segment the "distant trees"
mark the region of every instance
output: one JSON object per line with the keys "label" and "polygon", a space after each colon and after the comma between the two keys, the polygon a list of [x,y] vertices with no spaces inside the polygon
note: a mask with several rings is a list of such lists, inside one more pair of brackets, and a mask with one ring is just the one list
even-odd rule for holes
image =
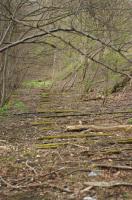
{"label": "distant trees", "polygon": [[[131,36],[131,29],[130,24],[131,14],[130,10],[132,6],[130,0],[66,0],[17,0],[19,1],[11,0],[5,0],[4,2],[0,2],[0,61],[0,105],[2,106],[9,97],[14,88],[18,86],[27,68],[23,64],[27,57],[28,52],[31,52],[30,47],[42,45],[40,48],[53,49],[57,60],[57,52],[62,51],[63,60],[69,59],[68,65],[74,63],[66,77],[72,77],[73,83],[79,76],[84,84],[85,84],[87,92],[92,84],[97,81],[97,76],[101,74],[101,80],[104,76],[104,81],[106,81],[107,85],[114,73],[127,77],[131,79],[130,71],[129,69],[132,61],[130,60]],[[75,65],[74,58],[77,61]],[[66,56],[67,49],[69,52]]]}

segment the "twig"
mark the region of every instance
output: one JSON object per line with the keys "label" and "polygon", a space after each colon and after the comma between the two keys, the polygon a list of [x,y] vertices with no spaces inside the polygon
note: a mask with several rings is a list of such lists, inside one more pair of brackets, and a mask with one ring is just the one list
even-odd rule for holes
{"label": "twig", "polygon": [[35,184],[31,183],[33,184],[23,185],[17,185],[15,186],[11,184],[6,181],[0,176],[1,181],[5,184],[7,185],[7,187],[15,189],[29,188],[33,188],[42,187],[55,189],[60,191],[61,192],[72,193],[72,191],[68,189],[60,187],[60,186],[50,184],[42,183],[33,183]]}
{"label": "twig", "polygon": [[2,176],[0,176],[1,183],[2,181],[7,187],[15,189],[19,189],[21,187],[17,185],[18,186],[15,186],[11,184],[5,180],[4,180]]}
{"label": "twig", "polygon": [[68,167],[62,167],[58,169],[50,172],[43,175],[41,175],[41,177],[45,177],[50,175],[55,174],[60,171],[64,170]]}
{"label": "twig", "polygon": [[29,161],[27,159],[26,164],[26,166],[32,171],[33,171],[35,175],[38,175],[35,169],[29,165]]}
{"label": "twig", "polygon": [[74,170],[71,172],[66,174],[66,176],[68,176],[77,172],[91,172],[91,171],[90,167],[89,169],[78,169]]}
{"label": "twig", "polygon": [[68,144],[76,147],[82,148],[83,149],[87,149],[85,150],[89,151],[89,147],[83,146],[76,144],[68,142]]}
{"label": "twig", "polygon": [[93,186],[89,186],[80,191],[80,194],[82,194],[86,192],[87,192],[93,188]]}

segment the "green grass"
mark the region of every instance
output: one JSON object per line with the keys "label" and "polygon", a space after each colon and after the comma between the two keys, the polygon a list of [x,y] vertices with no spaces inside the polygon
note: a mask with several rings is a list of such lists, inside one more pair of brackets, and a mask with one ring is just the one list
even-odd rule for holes
{"label": "green grass", "polygon": [[2,116],[6,114],[8,114],[9,110],[15,109],[19,111],[26,111],[27,109],[26,105],[21,101],[19,100],[15,100],[13,101],[14,102],[10,101],[2,107],[0,109],[0,115]]}
{"label": "green grass", "polygon": [[43,81],[39,80],[31,80],[29,81],[25,81],[23,84],[24,87],[29,88],[47,88],[51,86],[52,85],[52,81],[50,80]]}
{"label": "green grass", "polygon": [[5,104],[4,106],[0,108],[0,115],[2,115],[7,114],[10,107],[9,104]]}
{"label": "green grass", "polygon": [[20,111],[24,111],[28,109],[27,108],[25,104],[21,101],[19,100],[15,100],[12,104],[12,108],[16,109]]}
{"label": "green grass", "polygon": [[41,93],[41,97],[48,98],[49,97],[49,93]]}

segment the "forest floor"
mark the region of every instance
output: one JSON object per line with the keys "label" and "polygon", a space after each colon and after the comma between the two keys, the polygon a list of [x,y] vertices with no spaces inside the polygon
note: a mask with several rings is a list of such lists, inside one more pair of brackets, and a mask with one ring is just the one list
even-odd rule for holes
{"label": "forest floor", "polygon": [[[8,112],[0,116],[0,200],[90,200],[128,200],[132,199],[132,129],[129,130],[125,129],[110,130],[109,127],[130,124],[132,123],[132,89],[128,88],[122,92],[109,96],[104,104],[102,99],[87,95],[76,94],[75,91],[63,93],[52,92],[44,88],[30,88],[22,87],[15,92],[10,101],[18,100],[15,108],[10,108]],[[67,131],[66,127],[70,125],[94,125],[103,127],[107,126],[109,130],[95,131],[90,129],[79,131]],[[25,110],[23,104],[27,106]],[[24,108],[19,109],[20,105]]]}

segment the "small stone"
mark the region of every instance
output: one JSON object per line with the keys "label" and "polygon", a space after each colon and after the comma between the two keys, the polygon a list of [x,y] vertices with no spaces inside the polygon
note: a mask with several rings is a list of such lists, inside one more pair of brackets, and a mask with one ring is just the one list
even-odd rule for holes
{"label": "small stone", "polygon": [[92,171],[87,175],[90,177],[94,177],[99,175],[95,172],[93,171]]}
{"label": "small stone", "polygon": [[87,197],[89,196],[85,197],[84,196],[83,200],[98,200],[94,197]]}
{"label": "small stone", "polygon": [[38,153],[38,155],[36,155],[36,158],[40,158],[41,157]]}
{"label": "small stone", "polygon": [[93,170],[95,171],[91,171],[88,175],[89,177],[93,177],[101,175],[101,172],[103,171],[99,170]]}

